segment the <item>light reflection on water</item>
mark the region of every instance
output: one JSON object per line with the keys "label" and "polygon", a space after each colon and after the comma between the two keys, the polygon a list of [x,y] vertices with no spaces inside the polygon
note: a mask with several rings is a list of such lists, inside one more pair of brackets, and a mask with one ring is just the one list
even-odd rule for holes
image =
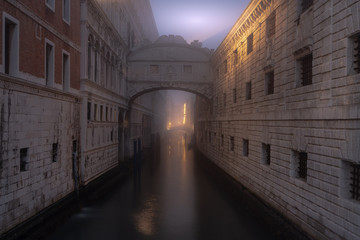
{"label": "light reflection on water", "polygon": [[157,216],[158,208],[158,204],[157,200],[155,196],[151,196],[150,198],[145,200],[142,207],[141,207],[140,211],[137,212],[133,214],[133,219],[137,230],[141,233],[148,236],[154,235],[156,233],[155,226],[155,220]]}

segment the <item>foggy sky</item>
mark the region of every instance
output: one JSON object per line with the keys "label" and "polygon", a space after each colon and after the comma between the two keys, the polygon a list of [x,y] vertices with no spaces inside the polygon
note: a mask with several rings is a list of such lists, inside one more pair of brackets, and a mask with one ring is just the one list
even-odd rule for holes
{"label": "foggy sky", "polygon": [[186,41],[190,44],[194,39],[203,42],[203,47],[207,47],[211,49],[216,49],[221,42],[225,37],[230,29],[235,23],[248,4],[250,0],[150,0],[160,36],[170,34],[183,36]]}

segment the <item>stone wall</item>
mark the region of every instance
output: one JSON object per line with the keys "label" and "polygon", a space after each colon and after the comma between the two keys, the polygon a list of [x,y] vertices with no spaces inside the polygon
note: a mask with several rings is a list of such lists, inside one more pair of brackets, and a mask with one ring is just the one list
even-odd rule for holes
{"label": "stone wall", "polygon": [[197,143],[201,151],[224,170],[268,204],[276,209],[315,239],[358,239],[360,235],[360,204],[359,197],[351,193],[353,184],[360,184],[351,178],[353,171],[359,166],[360,118],[360,74],[356,72],[354,55],[356,34],[360,32],[359,1],[336,1],[314,0],[307,9],[300,1],[253,0],[213,56],[214,76],[215,74],[213,106],[210,112],[208,105],[199,103],[196,129]]}

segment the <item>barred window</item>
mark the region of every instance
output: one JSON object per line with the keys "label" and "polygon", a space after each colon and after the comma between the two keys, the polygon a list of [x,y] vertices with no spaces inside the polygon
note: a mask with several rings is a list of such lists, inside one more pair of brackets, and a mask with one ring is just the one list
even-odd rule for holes
{"label": "barred window", "polygon": [[247,100],[251,99],[251,82],[247,82],[246,85],[246,90],[245,99]]}
{"label": "barred window", "polygon": [[353,42],[353,54],[352,52],[353,58],[353,69],[355,73],[360,73],[360,34],[358,34],[352,38]]}
{"label": "barred window", "polygon": [[224,64],[224,73],[227,73],[228,69],[228,64],[226,59],[223,64]]}
{"label": "barred window", "polygon": [[249,154],[249,140],[245,139],[243,139],[243,156],[248,156]]}
{"label": "barred window", "polygon": [[263,164],[270,165],[270,152],[271,154],[270,149],[271,149],[269,144],[264,144],[263,142],[262,147],[262,160]]}
{"label": "barred window", "polygon": [[20,171],[27,171],[28,169],[28,161],[29,163],[28,156],[28,148],[21,148],[20,151]]}
{"label": "barred window", "polygon": [[237,91],[235,87],[233,90],[233,103],[236,103],[237,99]]}
{"label": "barred window", "polygon": [[52,148],[52,160],[53,162],[57,162],[58,158],[58,143],[53,143]]}
{"label": "barred window", "polygon": [[300,68],[300,74],[301,80],[300,85],[302,86],[311,85],[312,83],[312,64],[313,58],[312,54],[310,54],[304,57],[299,60]]}
{"label": "barred window", "polygon": [[302,0],[301,6],[302,10],[301,12],[303,13],[304,12],[313,4],[313,0]]}
{"label": "barred window", "polygon": [[235,144],[234,140],[234,136],[230,136],[230,150],[233,151],[234,151]]}
{"label": "barred window", "polygon": [[275,35],[275,21],[276,17],[275,12],[276,11],[272,12],[269,16],[266,21],[267,31],[267,37],[270,38],[274,35]]}
{"label": "barred window", "polygon": [[269,95],[274,93],[274,71],[272,71],[265,74],[265,95]]}
{"label": "barred window", "polygon": [[253,50],[253,33],[251,34],[247,37],[247,54],[250,54]]}
{"label": "barred window", "polygon": [[352,198],[356,200],[360,200],[360,164],[352,164],[351,167],[351,176],[350,191]]}

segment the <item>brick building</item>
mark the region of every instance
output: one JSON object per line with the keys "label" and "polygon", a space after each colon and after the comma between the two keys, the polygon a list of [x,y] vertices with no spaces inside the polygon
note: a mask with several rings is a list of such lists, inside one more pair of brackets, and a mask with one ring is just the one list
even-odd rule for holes
{"label": "brick building", "polygon": [[360,239],[360,154],[359,150],[360,138],[360,85],[359,62],[360,1],[292,0],[252,0],[213,56],[213,66],[215,77],[212,110],[198,100],[198,112],[196,128],[197,144],[203,153],[240,183],[316,239]]}

